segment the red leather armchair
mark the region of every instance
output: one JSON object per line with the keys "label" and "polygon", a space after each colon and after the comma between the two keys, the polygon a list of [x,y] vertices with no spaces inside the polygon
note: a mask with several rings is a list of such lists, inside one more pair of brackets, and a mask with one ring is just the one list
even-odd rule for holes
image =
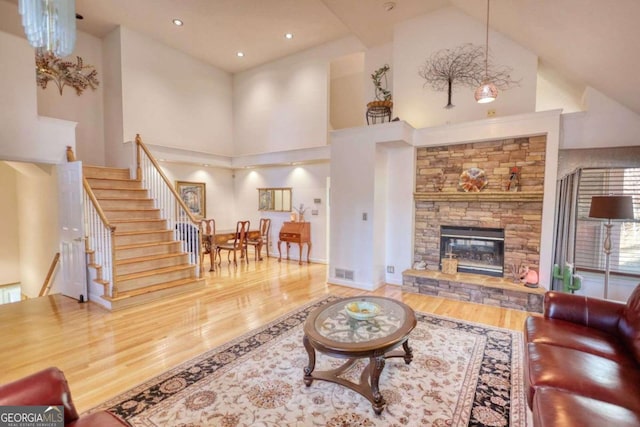
{"label": "red leather armchair", "polygon": [[56,368],[52,367],[10,383],[0,386],[0,406],[9,405],[32,406],[64,406],[64,426],[83,427],[108,427],[129,426],[129,424],[112,413],[105,411],[96,412],[80,417],[73,403],[66,379],[62,371]]}
{"label": "red leather armchair", "polygon": [[546,293],[544,301],[544,317],[532,316],[525,321],[525,381],[528,403],[533,413],[534,427],[561,426],[640,426],[640,286],[638,284],[626,304],[594,298],[551,291]]}

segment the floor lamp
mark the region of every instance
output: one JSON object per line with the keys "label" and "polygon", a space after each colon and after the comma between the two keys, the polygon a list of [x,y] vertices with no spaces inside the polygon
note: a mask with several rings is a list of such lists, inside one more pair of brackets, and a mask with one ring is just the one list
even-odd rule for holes
{"label": "floor lamp", "polygon": [[610,268],[611,240],[611,229],[613,225],[610,220],[634,219],[633,204],[633,198],[630,196],[593,196],[591,202],[589,217],[594,218],[607,219],[606,227],[606,236],[604,241],[605,265],[604,298],[607,299],[608,295],[608,289]]}

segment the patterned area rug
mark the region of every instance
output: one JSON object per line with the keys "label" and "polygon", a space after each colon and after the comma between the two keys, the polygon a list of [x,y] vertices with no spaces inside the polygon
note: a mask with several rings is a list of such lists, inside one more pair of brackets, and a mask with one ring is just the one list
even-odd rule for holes
{"label": "patterned area rug", "polygon": [[[418,324],[408,339],[415,357],[409,366],[400,358],[388,359],[380,380],[380,389],[388,405],[380,415],[375,415],[369,400],[338,384],[315,380],[309,388],[303,384],[303,369],[309,361],[302,343],[302,326],[308,314],[317,307],[337,297],[329,297],[305,306],[259,329],[210,351],[107,402],[96,409],[107,409],[121,416],[134,426],[176,426],[181,427],[214,426],[232,427],[241,426],[412,426],[421,425],[438,427],[461,426],[506,426],[523,427],[527,425],[522,368],[522,333],[416,312]],[[338,367],[344,361],[319,354],[315,370]],[[356,381],[365,364],[363,360],[344,375]]]}

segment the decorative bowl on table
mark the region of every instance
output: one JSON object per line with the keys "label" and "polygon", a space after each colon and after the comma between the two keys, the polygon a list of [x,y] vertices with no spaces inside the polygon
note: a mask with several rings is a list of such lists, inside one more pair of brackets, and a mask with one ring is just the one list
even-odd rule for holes
{"label": "decorative bowl on table", "polygon": [[377,304],[367,301],[354,301],[345,305],[345,309],[348,315],[353,318],[357,320],[365,320],[370,319],[378,315],[381,311],[381,307]]}

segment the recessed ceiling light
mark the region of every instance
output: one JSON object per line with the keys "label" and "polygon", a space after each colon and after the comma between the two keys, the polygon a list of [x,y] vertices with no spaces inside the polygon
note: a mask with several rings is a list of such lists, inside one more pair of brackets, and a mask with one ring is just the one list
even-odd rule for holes
{"label": "recessed ceiling light", "polygon": [[176,18],[172,20],[173,24],[177,26],[183,26],[184,24],[185,23],[181,20]]}
{"label": "recessed ceiling light", "polygon": [[239,50],[236,54],[237,57],[244,57],[244,53],[240,51]]}
{"label": "recessed ceiling light", "polygon": [[293,38],[293,34],[291,33],[285,33],[284,37],[287,39],[291,39]]}

